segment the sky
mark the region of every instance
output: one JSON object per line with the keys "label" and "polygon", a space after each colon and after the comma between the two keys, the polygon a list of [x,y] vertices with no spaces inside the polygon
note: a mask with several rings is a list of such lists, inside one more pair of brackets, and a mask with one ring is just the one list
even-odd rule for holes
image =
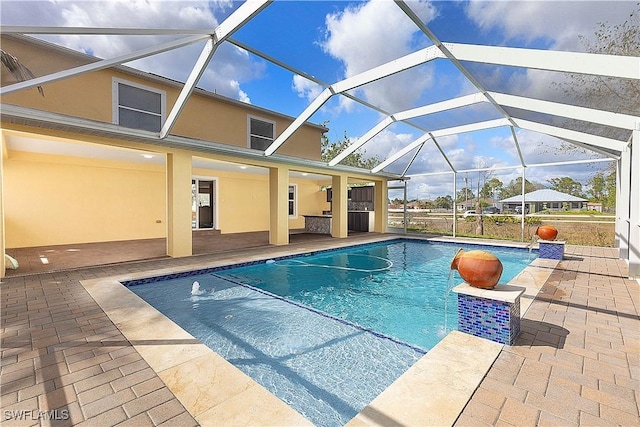
{"label": "sky", "polygon": [[[433,44],[391,0],[355,1],[280,1],[273,3],[233,34],[233,38],[322,81],[331,84]],[[575,51],[585,51],[581,37],[592,38],[599,23],[620,24],[637,8],[637,1],[419,1],[408,2],[412,9],[441,41],[447,42]],[[25,0],[0,0],[0,25],[38,25],[73,27],[194,28],[213,29],[238,7],[239,3],[224,0],[214,1],[138,0]],[[217,50],[198,86],[228,97],[295,117],[300,114],[321,91],[322,87],[231,44],[225,42]],[[448,167],[438,149],[443,151],[458,170],[519,165],[518,154],[508,127],[438,138],[438,146],[427,142],[407,173],[412,176],[409,186],[410,198],[433,198],[452,191],[452,175],[419,175],[447,171]],[[455,66],[445,60],[436,60],[356,89],[354,95],[390,113],[473,93],[478,91]],[[334,96],[309,119],[316,123],[327,123],[329,140],[336,141],[346,136],[354,142],[386,116],[342,96]],[[547,72],[463,64],[481,76],[480,81],[487,89],[557,101],[558,91],[549,81],[563,77]],[[109,58],[171,39],[166,36],[65,36],[42,36],[51,41],[102,58]],[[199,44],[125,64],[181,81],[186,79],[202,48]],[[516,133],[526,162],[532,164],[591,158],[593,154],[576,152],[563,153],[554,148],[560,144],[553,137],[518,129]],[[397,122],[386,129],[363,147],[366,155],[384,159],[421,136],[422,130]],[[474,106],[417,119],[413,122],[431,130],[500,117],[485,107]],[[607,163],[527,168],[526,179],[545,184],[552,177],[569,176],[583,183]],[[521,169],[514,168],[491,173],[506,184],[522,174]],[[396,173],[404,171],[410,156],[406,156],[385,170]],[[458,189],[463,185],[463,174],[459,174]],[[478,176],[478,172],[469,172],[466,177]]]}

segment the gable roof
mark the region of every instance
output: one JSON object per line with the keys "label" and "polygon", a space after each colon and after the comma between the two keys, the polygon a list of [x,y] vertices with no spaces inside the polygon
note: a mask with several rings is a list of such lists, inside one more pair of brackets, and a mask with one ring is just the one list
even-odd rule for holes
{"label": "gable roof", "polygon": [[[582,198],[550,189],[543,189],[530,192],[525,194],[524,202],[587,202],[587,199]],[[522,202],[522,195],[518,195],[499,201],[502,203],[511,203]]]}

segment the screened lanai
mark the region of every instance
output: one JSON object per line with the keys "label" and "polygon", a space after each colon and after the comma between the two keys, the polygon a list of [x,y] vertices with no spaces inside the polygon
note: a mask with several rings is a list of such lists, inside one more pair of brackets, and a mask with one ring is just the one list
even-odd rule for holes
{"label": "screened lanai", "polygon": [[635,2],[588,2],[588,9],[579,2],[445,2],[407,1],[335,2],[247,1],[243,3],[211,2],[160,2],[122,12],[104,2],[54,3],[5,1],[2,12],[2,32],[41,38],[101,58],[93,63],[3,86],[1,95],[37,88],[58,80],[122,64],[183,82],[181,94],[164,115],[162,129],[156,136],[159,144],[169,137],[194,89],[200,88],[297,118],[261,153],[265,157],[275,156],[282,145],[307,121],[325,125],[330,144],[349,139],[344,149],[325,161],[328,169],[340,166],[352,152],[379,160],[367,173],[394,178],[410,198],[455,195],[468,177],[486,170],[505,182],[524,180],[545,181],[552,177],[569,176],[580,181],[607,167],[616,172],[616,243],[633,277],[640,277],[640,150],[640,116],[636,93],[640,78],[640,61],[631,41],[627,51],[599,43],[598,31],[627,28],[637,41],[638,10]]}

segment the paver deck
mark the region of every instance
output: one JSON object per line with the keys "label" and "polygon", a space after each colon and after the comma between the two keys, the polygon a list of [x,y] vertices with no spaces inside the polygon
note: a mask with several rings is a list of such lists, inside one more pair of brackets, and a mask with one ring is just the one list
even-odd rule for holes
{"label": "paver deck", "polygon": [[[525,313],[520,336],[514,345],[504,347],[455,423],[459,426],[480,425],[640,425],[640,284],[628,279],[625,261],[618,260],[615,249],[567,246],[564,258],[552,272],[541,291]],[[275,247],[263,247],[219,254],[180,259],[163,259],[6,278],[0,286],[2,346],[0,380],[2,425],[100,425],[196,425],[197,421],[79,282],[86,280],[189,265],[197,258],[198,262],[216,261],[220,259],[274,253]],[[301,251],[333,243],[329,240],[320,242],[306,241],[287,248]],[[243,422],[226,420],[226,425]]]}

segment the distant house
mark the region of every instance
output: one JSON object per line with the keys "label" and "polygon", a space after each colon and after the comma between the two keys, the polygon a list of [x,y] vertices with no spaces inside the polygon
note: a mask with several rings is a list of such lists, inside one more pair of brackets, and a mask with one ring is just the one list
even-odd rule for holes
{"label": "distant house", "polygon": [[602,203],[592,202],[588,202],[587,205],[587,210],[599,212],[603,212],[603,205]]}
{"label": "distant house", "polygon": [[[525,208],[525,212],[528,208],[529,213],[533,213],[545,210],[554,211],[562,211],[586,208],[588,200],[583,198],[577,197],[572,195],[549,189],[543,189],[524,194]],[[504,211],[513,211],[522,205],[522,195],[517,195],[500,201]]]}
{"label": "distant house", "polygon": [[[469,210],[475,210],[476,208],[477,199],[474,198],[467,201],[459,202],[457,204],[457,210],[463,212]],[[482,198],[481,201],[481,207],[493,206],[497,206],[494,200],[489,198]]]}

